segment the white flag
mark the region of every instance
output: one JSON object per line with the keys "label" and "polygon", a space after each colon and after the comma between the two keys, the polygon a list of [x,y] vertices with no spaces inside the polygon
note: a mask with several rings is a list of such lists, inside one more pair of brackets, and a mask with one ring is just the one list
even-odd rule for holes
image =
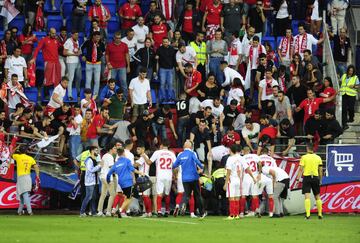
{"label": "white flag", "polygon": [[10,23],[19,13],[19,12],[9,0],[5,0],[4,3],[4,4],[1,10],[0,15],[5,17],[7,19],[7,23]]}

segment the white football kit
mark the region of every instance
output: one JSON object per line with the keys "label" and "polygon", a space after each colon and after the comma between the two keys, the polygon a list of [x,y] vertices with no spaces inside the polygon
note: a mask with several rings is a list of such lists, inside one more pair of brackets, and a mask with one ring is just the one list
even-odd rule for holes
{"label": "white football kit", "polygon": [[240,197],[240,184],[241,162],[239,156],[235,155],[232,155],[228,157],[225,168],[231,171],[229,179],[229,183],[227,184],[226,193],[227,197],[230,198],[236,197]]}
{"label": "white football kit", "polygon": [[[150,165],[148,165],[143,157],[140,157],[136,162],[138,165],[139,163],[139,171],[144,173],[144,175],[149,176],[149,173]],[[141,194],[145,196],[150,196],[151,192],[151,188],[150,188],[146,190]]]}
{"label": "white football kit", "polygon": [[156,188],[157,194],[162,194],[169,195],[171,187],[172,181],[172,166],[176,159],[176,158],[175,154],[171,151],[166,149],[161,149],[163,150],[158,150],[154,152],[150,159],[151,161],[156,163]]}

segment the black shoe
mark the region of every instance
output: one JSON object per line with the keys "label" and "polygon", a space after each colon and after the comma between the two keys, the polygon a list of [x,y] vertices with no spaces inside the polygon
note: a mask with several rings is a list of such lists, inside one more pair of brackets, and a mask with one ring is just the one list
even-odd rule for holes
{"label": "black shoe", "polygon": [[319,215],[318,218],[320,220],[324,219],[322,218],[324,217]]}
{"label": "black shoe", "polygon": [[309,217],[305,216],[305,220],[310,220],[310,215]]}
{"label": "black shoe", "polygon": [[280,218],[282,217],[278,214],[272,214],[274,215],[270,218]]}
{"label": "black shoe", "polygon": [[355,122],[354,121],[354,119],[350,119],[346,122],[351,123]]}
{"label": "black shoe", "polygon": [[261,214],[260,213],[256,213],[255,216],[258,216],[256,217],[261,218]]}
{"label": "black shoe", "polygon": [[343,131],[347,130],[348,128],[349,130],[349,126],[348,125],[344,125],[346,126],[343,126]]}
{"label": "black shoe", "polygon": [[279,217],[282,217],[280,218],[284,217],[284,214],[283,213],[280,213]]}
{"label": "black shoe", "polygon": [[75,99],[71,97],[68,97],[69,102],[70,101],[73,101]]}
{"label": "black shoe", "polygon": [[166,218],[170,215],[169,214],[168,212],[164,212],[166,213],[162,216]]}
{"label": "black shoe", "polygon": [[163,216],[161,212],[158,212],[157,215],[158,218],[161,218]]}
{"label": "black shoe", "polygon": [[120,210],[118,210],[117,213],[118,218],[122,218]]}

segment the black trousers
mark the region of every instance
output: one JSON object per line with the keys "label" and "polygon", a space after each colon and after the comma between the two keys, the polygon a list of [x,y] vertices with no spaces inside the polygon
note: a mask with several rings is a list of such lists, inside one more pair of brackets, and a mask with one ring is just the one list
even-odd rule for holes
{"label": "black trousers", "polygon": [[186,205],[187,205],[192,192],[193,192],[195,202],[196,206],[199,210],[200,214],[202,215],[204,214],[203,205],[203,201],[201,196],[200,189],[199,181],[197,179],[196,181],[188,182],[183,182],[183,185],[185,193],[185,197],[183,201]]}
{"label": "black trousers", "polygon": [[346,125],[348,121],[352,121],[354,120],[355,104],[356,100],[356,96],[350,96],[345,94],[343,95],[342,96],[342,125],[344,126]]}
{"label": "black trousers", "polygon": [[204,64],[199,63],[197,66],[197,71],[198,71],[200,72],[202,76],[202,80],[203,82],[207,79],[206,74],[206,65]]}

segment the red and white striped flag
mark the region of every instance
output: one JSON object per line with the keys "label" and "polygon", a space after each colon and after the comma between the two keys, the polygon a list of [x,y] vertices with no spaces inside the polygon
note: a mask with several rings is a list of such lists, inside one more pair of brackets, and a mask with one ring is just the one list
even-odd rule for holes
{"label": "red and white striped flag", "polygon": [[7,23],[9,23],[19,14],[19,10],[16,9],[13,3],[12,4],[10,0],[5,0],[4,2],[3,0],[3,5],[1,10],[0,15],[5,17],[7,19]]}

